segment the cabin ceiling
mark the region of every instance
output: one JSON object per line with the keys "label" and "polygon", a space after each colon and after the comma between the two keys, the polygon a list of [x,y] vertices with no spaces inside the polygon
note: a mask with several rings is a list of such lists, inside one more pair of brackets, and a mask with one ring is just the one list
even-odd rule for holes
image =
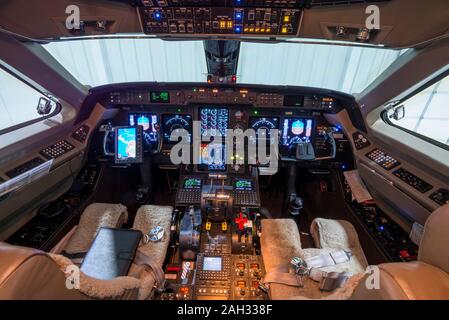
{"label": "cabin ceiling", "polygon": [[[65,10],[68,5],[79,5],[82,19],[105,19],[113,22],[108,33],[113,34],[142,32],[136,8],[126,1],[88,0],[56,0],[2,0],[0,6],[0,27],[13,32],[29,37],[39,39],[64,37],[71,36],[64,26],[66,17]],[[377,42],[387,46],[400,47],[408,47],[444,34],[449,30],[449,7],[446,0],[433,0],[429,1],[415,0],[392,0],[388,2],[375,3],[380,7],[380,23],[382,32],[379,36]],[[330,39],[329,27],[342,25],[355,27],[364,25],[367,16],[365,12],[366,4],[355,4],[353,5],[317,6],[305,10],[299,35],[301,38]]]}

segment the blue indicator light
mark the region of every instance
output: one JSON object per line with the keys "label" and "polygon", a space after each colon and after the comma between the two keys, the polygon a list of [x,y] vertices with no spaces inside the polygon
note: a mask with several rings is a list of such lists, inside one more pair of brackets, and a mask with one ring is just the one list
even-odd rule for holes
{"label": "blue indicator light", "polygon": [[235,28],[235,32],[238,33],[240,33],[242,29],[241,28],[240,26],[236,26]]}
{"label": "blue indicator light", "polygon": [[344,171],[346,169],[346,165],[343,164],[341,167]]}
{"label": "blue indicator light", "polygon": [[160,12],[156,12],[154,16],[155,16],[155,19],[159,20],[161,17],[161,13]]}
{"label": "blue indicator light", "polygon": [[239,5],[241,4],[242,0],[235,0],[235,3]]}
{"label": "blue indicator light", "polygon": [[241,20],[242,18],[242,13],[241,12],[237,12],[235,16],[236,20]]}

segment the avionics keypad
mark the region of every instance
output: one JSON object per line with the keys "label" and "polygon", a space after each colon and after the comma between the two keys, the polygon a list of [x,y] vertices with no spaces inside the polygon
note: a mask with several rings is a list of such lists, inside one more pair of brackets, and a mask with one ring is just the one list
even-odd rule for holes
{"label": "avionics keypad", "polygon": [[178,191],[176,200],[178,204],[199,204],[201,201],[201,190],[199,189],[182,189]]}
{"label": "avionics keypad", "polygon": [[234,190],[233,193],[233,197],[234,205],[247,206],[258,206],[260,205],[258,196],[256,192],[254,191],[238,190]]}
{"label": "avionics keypad", "polygon": [[[197,257],[198,275],[198,279],[202,280],[223,281],[228,281],[230,277],[231,267],[231,255],[209,255],[199,254]],[[204,270],[203,266],[205,257],[212,257],[221,258],[221,270],[214,271],[210,270]]]}
{"label": "avionics keypad", "polygon": [[399,165],[400,165],[400,162],[396,160],[396,159],[382,151],[376,148],[368,153],[366,155],[367,158],[373,161],[377,164],[379,165],[386,170],[390,170]]}
{"label": "avionics keypad", "polygon": [[40,152],[42,155],[48,159],[55,159],[74,149],[74,146],[67,141],[66,140],[62,140],[52,145],[47,147]]}

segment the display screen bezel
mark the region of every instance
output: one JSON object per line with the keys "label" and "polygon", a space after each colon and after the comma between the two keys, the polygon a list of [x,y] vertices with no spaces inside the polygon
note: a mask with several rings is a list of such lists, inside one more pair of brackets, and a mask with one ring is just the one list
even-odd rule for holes
{"label": "display screen bezel", "polygon": [[226,158],[227,156],[226,149],[226,145],[221,143],[223,156],[222,161],[223,159],[222,164],[218,165],[221,167],[212,167],[215,166],[219,166],[216,164],[207,164],[202,162],[204,158],[203,158],[202,154],[203,150],[203,145],[208,145],[214,142],[210,142],[208,143],[201,143],[199,149],[199,153],[198,158],[199,156],[199,162],[197,166],[198,170],[203,171],[207,171],[222,172],[227,170]]}
{"label": "display screen bezel", "polygon": [[[239,191],[254,191],[254,181],[251,179],[234,179],[233,184],[233,186],[234,190]],[[237,183],[240,181],[250,182],[250,187],[240,188],[242,187],[237,187]]]}
{"label": "display screen bezel", "polygon": [[279,142],[281,147],[286,148],[290,147],[290,145],[286,145],[283,140],[284,124],[285,120],[299,119],[302,120],[311,120],[312,122],[310,138],[309,142],[312,143],[314,142],[316,125],[317,125],[316,121],[317,121],[315,117],[297,115],[295,116],[284,117],[279,121],[281,121],[279,137]]}
{"label": "display screen bezel", "polygon": [[[127,113],[127,121],[129,126],[142,126],[142,143],[144,151],[147,152],[151,150],[153,145],[157,144],[157,135],[159,134],[154,126],[160,123],[160,119],[158,113],[154,112],[149,112],[131,111]],[[150,123],[150,128],[145,130],[142,125],[139,125],[137,120],[140,115],[145,116],[151,120],[153,116],[156,117],[156,121]],[[132,120],[136,123],[132,124],[131,121],[131,116],[135,118]]]}
{"label": "display screen bezel", "polygon": [[[202,185],[202,180],[198,178],[190,177],[185,177],[182,183],[182,188],[188,190],[192,190],[201,189]],[[197,180],[199,181],[199,185],[191,186],[186,186],[186,181],[191,180],[193,179]]]}
{"label": "display screen bezel", "polygon": [[[226,172],[227,170],[226,158],[227,156],[225,143],[222,144],[224,151],[223,160],[223,164],[218,168],[210,167],[214,165],[206,164],[202,163],[203,159],[202,154],[202,145],[205,144],[214,143],[212,142],[206,141],[201,143],[198,149],[199,154],[197,155],[199,162],[197,166],[198,171]],[[206,105],[202,104],[197,106],[197,112],[198,120],[201,124],[201,111],[204,109],[222,109],[227,111],[227,116],[226,133],[223,137],[224,140],[230,125],[230,109],[228,105]],[[201,133],[201,127],[199,133],[202,140],[204,136]]]}
{"label": "display screen bezel", "polygon": [[[221,272],[223,269],[223,258],[219,256],[204,256],[203,259],[202,267],[204,271],[206,271]],[[218,266],[218,260],[219,262],[219,268],[217,268],[214,264],[214,267],[211,267],[211,263],[217,264]]]}
{"label": "display screen bezel", "polygon": [[[153,112],[147,112],[131,111],[133,112],[128,112],[127,117],[129,126],[139,126],[139,123],[138,125],[137,120],[138,116],[143,115],[147,116],[149,118],[153,117],[151,116],[156,116],[156,121],[154,124],[150,123],[150,128],[146,130],[145,130],[142,125],[142,130],[146,132],[151,132],[153,133],[158,131],[154,128],[154,125],[159,123],[159,117],[157,113]],[[136,118],[134,119],[136,123],[134,124],[131,123],[130,118],[132,116],[134,116]]]}
{"label": "display screen bezel", "polygon": [[[230,110],[228,106],[212,105],[213,106],[201,105],[199,106],[198,107],[198,120],[200,123],[201,125],[201,111],[204,109],[223,109],[227,111],[227,123],[226,130],[228,130],[230,125]],[[201,132],[201,127],[200,129],[200,133],[201,139],[203,136]],[[226,137],[227,133],[226,134],[222,137]]]}
{"label": "display screen bezel", "polygon": [[[150,91],[150,102],[153,103],[161,103],[166,104],[170,103],[170,92],[168,91]],[[160,94],[163,94],[167,94],[167,100],[164,100],[160,99]],[[157,98],[153,96],[155,95],[153,94],[157,94],[158,95]]]}
{"label": "display screen bezel", "polygon": [[[142,126],[121,126],[114,128],[115,150],[114,155],[115,163],[125,164],[138,163],[142,162],[142,158],[143,156],[142,152],[143,148],[142,141],[142,133],[143,129]],[[121,130],[128,130],[133,128],[135,131],[135,135],[136,153],[135,157],[123,158],[119,158],[119,146],[118,142],[119,134]]]}
{"label": "display screen bezel", "polygon": [[163,113],[161,116],[161,124],[162,138],[164,143],[167,144],[175,144],[179,142],[177,141],[172,141],[170,140],[170,136],[166,137],[165,119],[171,116],[190,117],[189,123],[190,127],[190,130],[187,130],[189,134],[190,145],[191,143],[192,145],[193,124],[193,118],[192,114],[186,113]]}

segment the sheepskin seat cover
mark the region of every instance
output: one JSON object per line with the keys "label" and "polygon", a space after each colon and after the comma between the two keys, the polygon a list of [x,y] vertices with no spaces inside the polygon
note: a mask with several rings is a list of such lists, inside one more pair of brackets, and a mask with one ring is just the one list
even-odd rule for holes
{"label": "sheepskin seat cover", "polygon": [[97,203],[93,203],[86,208],[81,216],[79,223],[73,235],[71,236],[63,250],[69,253],[79,253],[88,251],[98,231],[102,227],[116,228],[121,227],[123,223],[127,221],[128,215],[126,207],[120,204]]}
{"label": "sheepskin seat cover", "polygon": [[[173,207],[169,206],[144,205],[138,209],[134,222],[133,229],[140,230],[143,234],[147,234],[152,229],[157,226],[163,227],[164,233],[163,238],[157,242],[149,242],[145,244],[142,243],[139,247],[138,250],[147,256],[152,258],[161,268],[166,256],[170,238],[170,229]],[[129,274],[138,277],[142,281],[139,293],[139,299],[148,299],[150,296],[155,284],[155,279],[151,270],[145,269],[142,273],[138,265],[132,264]]]}
{"label": "sheepskin seat cover", "polygon": [[304,278],[304,284],[303,288],[274,283],[270,284],[270,297],[275,300],[298,299],[348,299],[361,278],[367,266],[366,259],[360,246],[357,235],[353,227],[349,222],[343,221],[320,219],[315,219],[312,224],[313,231],[312,233],[315,243],[321,247],[301,249],[300,235],[295,221],[291,219],[264,219],[262,225],[261,246],[263,259],[267,272],[274,267],[284,264],[289,265],[292,258],[296,256],[306,259],[318,255],[344,249],[351,249],[354,255],[349,262],[321,269],[328,272],[334,271],[339,272],[345,271],[355,275],[348,280],[345,287],[337,289],[330,293],[319,290],[319,283],[308,278]]}
{"label": "sheepskin seat cover", "polygon": [[[129,276],[119,277],[109,280],[95,279],[85,274],[79,269],[79,288],[75,288],[86,296],[91,299],[127,300],[133,300],[138,298],[139,290],[141,286],[141,280]],[[69,259],[61,255],[55,254],[48,254],[53,259],[68,280],[72,275],[73,269],[68,267],[73,266],[73,262]]]}
{"label": "sheepskin seat cover", "polygon": [[[150,298],[155,284],[155,279],[151,269],[143,269],[133,263],[127,277],[120,277],[110,280],[101,280],[92,278],[84,274],[80,270],[80,292],[91,298],[98,299],[146,299]],[[166,254],[170,238],[170,227],[173,208],[169,206],[162,206],[146,205],[139,208],[134,221],[133,229],[141,231],[143,234],[147,234],[152,228],[159,226],[164,229],[164,237],[158,242],[141,243],[138,250],[144,254],[150,257],[161,267],[162,267]],[[74,264],[72,261],[61,255],[52,254],[50,255],[64,273],[69,277],[71,273],[67,273],[67,267]],[[100,208],[105,209],[109,208],[108,215],[114,217],[120,212],[127,212],[118,210],[125,208],[115,207],[104,207],[96,205],[88,211],[88,216],[97,216],[92,212],[97,212]],[[101,225],[94,231],[94,237],[99,227],[116,227],[116,225],[111,226],[110,223],[118,220],[114,219],[89,219],[93,222],[100,222]],[[82,245],[78,245],[75,249],[79,250]],[[87,219],[82,219],[84,224]]]}

